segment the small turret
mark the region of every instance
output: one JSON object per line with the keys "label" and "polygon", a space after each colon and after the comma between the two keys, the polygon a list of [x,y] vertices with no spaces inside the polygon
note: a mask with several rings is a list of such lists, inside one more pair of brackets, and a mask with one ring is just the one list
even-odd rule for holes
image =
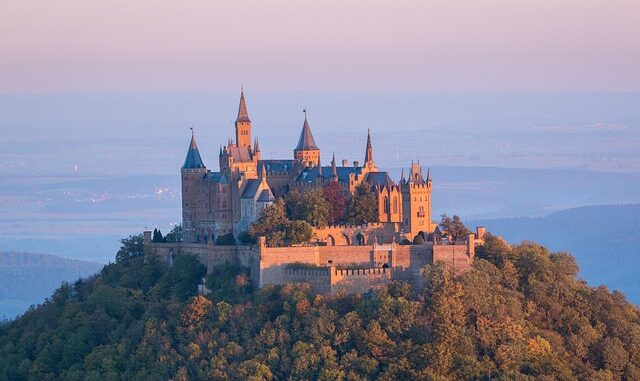
{"label": "small turret", "polygon": [[332,163],[332,176],[333,178],[337,178],[338,177],[337,172],[337,168],[336,164],[335,153],[333,154]]}
{"label": "small turret", "polygon": [[373,159],[373,152],[370,133],[370,129],[368,129],[367,138],[366,149],[363,167],[365,167],[371,171],[377,171],[378,169]]}
{"label": "small turret", "polygon": [[204,164],[199,153],[194,134],[193,127],[191,130],[192,134],[190,143],[186,157],[182,169],[194,169],[205,168]]}
{"label": "small turret", "polygon": [[250,147],[251,143],[251,121],[248,115],[245,97],[244,95],[243,88],[241,88],[241,93],[239,105],[238,114],[235,122],[236,138],[236,145],[239,147]]}
{"label": "small turret", "polygon": [[305,108],[304,112],[305,116],[302,130],[296,147],[294,150],[294,159],[301,161],[306,165],[317,165],[320,157],[320,150],[316,144],[307,119],[307,113]]}

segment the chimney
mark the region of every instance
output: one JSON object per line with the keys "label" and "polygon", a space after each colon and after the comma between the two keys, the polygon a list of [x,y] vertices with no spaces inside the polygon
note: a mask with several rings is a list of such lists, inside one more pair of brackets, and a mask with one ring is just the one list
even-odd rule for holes
{"label": "chimney", "polygon": [[343,159],[342,162],[342,167],[346,167],[348,162],[346,159]]}
{"label": "chimney", "polygon": [[353,162],[353,166],[355,167],[359,167],[359,161],[355,160]]}
{"label": "chimney", "polygon": [[481,226],[477,227],[476,228],[476,238],[481,240],[482,238],[483,240],[486,232],[486,228]]}

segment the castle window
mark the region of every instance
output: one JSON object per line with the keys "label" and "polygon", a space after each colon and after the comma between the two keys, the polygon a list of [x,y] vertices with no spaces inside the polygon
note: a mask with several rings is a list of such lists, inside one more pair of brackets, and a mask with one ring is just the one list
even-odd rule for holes
{"label": "castle window", "polygon": [[385,213],[389,213],[389,207],[388,198],[385,196],[383,200],[384,206],[384,211]]}
{"label": "castle window", "polygon": [[398,213],[398,200],[396,196],[394,196],[393,199],[393,214]]}

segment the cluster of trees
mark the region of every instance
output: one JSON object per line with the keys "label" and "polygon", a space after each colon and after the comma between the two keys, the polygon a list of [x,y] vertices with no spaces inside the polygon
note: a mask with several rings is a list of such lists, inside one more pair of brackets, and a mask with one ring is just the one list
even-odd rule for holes
{"label": "cluster of trees", "polygon": [[440,228],[441,227],[443,233],[447,235],[451,244],[454,244],[465,238],[467,234],[472,233],[463,223],[458,215],[454,215],[453,217],[450,217],[446,214],[441,215],[441,216]]}
{"label": "cluster of trees", "polygon": [[457,277],[442,263],[423,268],[423,284],[419,289],[401,282],[361,295],[322,296],[311,293],[308,287],[289,285],[252,290],[247,271],[231,265],[220,266],[207,280],[210,296],[194,294],[203,272],[194,257],[184,256],[168,269],[136,245],[137,239],[128,239],[118,261],[105,267],[97,277],[61,287],[48,301],[12,322],[0,326],[0,380],[129,380],[133,379],[216,380],[471,380],[508,379],[531,380],[640,380],[640,311],[617,292],[610,293],[605,287],[591,288],[576,277],[578,269],[574,259],[566,253],[553,253],[531,242],[511,247],[500,239],[489,235],[478,250],[473,269]]}
{"label": "cluster of trees", "polygon": [[369,184],[363,183],[358,186],[355,193],[350,200],[346,199],[341,185],[337,182],[331,182],[322,188],[318,188],[302,193],[295,189],[287,194],[284,201],[288,217],[292,220],[300,220],[305,221],[311,225],[319,228],[340,223],[363,224],[377,221],[377,199]]}
{"label": "cluster of trees", "polygon": [[163,235],[160,229],[154,228],[152,236],[152,242],[161,243],[173,243],[182,241],[182,225],[176,225],[165,237]]}
{"label": "cluster of trees", "polygon": [[274,246],[289,244],[301,244],[309,241],[312,233],[312,227],[322,228],[327,226],[345,222],[353,224],[363,224],[377,221],[377,202],[376,197],[369,185],[364,183],[358,186],[354,195],[348,202],[338,181],[332,182],[321,188],[320,187],[304,192],[294,190],[288,193],[284,199],[279,199],[273,204],[263,209],[258,220],[252,224],[248,231],[242,234],[237,238],[243,243],[255,243],[255,236],[262,235],[266,236],[267,244]]}

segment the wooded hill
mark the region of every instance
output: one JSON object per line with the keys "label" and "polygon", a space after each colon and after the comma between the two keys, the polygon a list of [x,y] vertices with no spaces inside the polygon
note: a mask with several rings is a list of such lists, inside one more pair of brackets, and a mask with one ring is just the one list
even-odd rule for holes
{"label": "wooded hill", "polygon": [[401,282],[364,295],[314,296],[307,287],[291,285],[253,290],[243,269],[221,265],[208,278],[208,286],[214,291],[207,297],[196,295],[196,286],[205,269],[194,257],[181,256],[168,269],[139,245],[139,239],[125,241],[115,263],[106,266],[97,277],[60,287],[48,301],[12,322],[0,326],[0,380],[316,380],[499,380],[640,380],[640,311],[617,292],[610,293],[605,287],[591,288],[576,278],[578,268],[574,259],[566,253],[552,253],[537,244],[527,243],[511,247],[499,238],[488,236],[485,245],[478,248],[474,268],[458,278],[442,264],[424,267],[424,286],[417,290]]}

